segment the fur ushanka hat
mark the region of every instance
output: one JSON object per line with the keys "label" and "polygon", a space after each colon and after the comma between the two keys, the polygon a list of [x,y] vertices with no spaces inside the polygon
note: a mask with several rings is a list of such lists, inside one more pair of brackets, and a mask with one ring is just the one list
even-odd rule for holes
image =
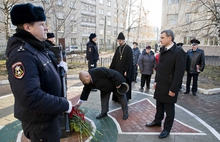
{"label": "fur ushanka hat", "polygon": [[46,19],[46,15],[44,13],[44,9],[40,6],[34,6],[34,5],[30,3],[25,3],[27,4],[18,4],[13,6],[11,12],[10,10],[10,14],[11,20],[13,25],[18,25],[26,23],[34,22],[39,21],[45,21]]}

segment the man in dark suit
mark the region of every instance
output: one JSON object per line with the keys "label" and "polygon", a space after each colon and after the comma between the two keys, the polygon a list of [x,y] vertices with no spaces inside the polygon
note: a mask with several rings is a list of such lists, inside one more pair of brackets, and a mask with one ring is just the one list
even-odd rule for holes
{"label": "man in dark suit", "polygon": [[117,96],[122,108],[123,114],[123,118],[125,121],[128,117],[128,110],[126,94],[119,94],[117,90],[117,88],[120,88],[122,83],[126,81],[124,77],[118,72],[114,70],[105,68],[106,67],[97,67],[99,68],[94,68],[88,71],[83,71],[79,73],[79,78],[82,82],[84,85],[84,87],[80,97],[80,99],[76,105],[78,108],[82,103],[82,102],[87,100],[90,93],[91,89],[96,88],[100,90],[101,94],[101,112],[96,118],[96,119],[100,119],[106,116],[107,116],[107,112],[109,111],[109,98],[112,91],[116,96]]}
{"label": "man in dark suit", "polygon": [[162,47],[160,53],[159,66],[158,66],[156,74],[154,87],[155,87],[154,97],[156,100],[156,111],[155,118],[152,123],[147,123],[146,126],[148,127],[157,126],[161,126],[161,121],[163,120],[164,116],[164,112],[166,112],[166,117],[165,119],[163,131],[157,136],[160,138],[164,138],[168,136],[172,127],[175,115],[175,103],[177,102],[177,98],[179,89],[179,86],[183,77],[186,65],[186,53],[181,48],[177,47],[176,43],[174,41],[174,34],[172,30],[165,30],[161,32],[161,35],[160,40]]}

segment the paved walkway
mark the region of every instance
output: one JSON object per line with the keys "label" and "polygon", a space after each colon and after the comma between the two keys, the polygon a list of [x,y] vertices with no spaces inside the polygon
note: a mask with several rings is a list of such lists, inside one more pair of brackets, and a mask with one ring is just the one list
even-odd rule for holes
{"label": "paved walkway", "polygon": [[[100,98],[99,91],[95,92],[91,92],[88,101],[84,102],[82,105],[86,112],[86,116],[103,135],[104,136],[96,135],[100,142],[159,142],[161,141],[168,142],[219,142],[220,140],[220,94],[210,95],[198,94],[196,97],[190,94],[186,95],[180,92],[177,105],[176,103],[176,112],[175,121],[170,136],[162,140],[157,137],[163,127],[155,127],[151,128],[145,127],[145,124],[153,120],[155,113],[155,101],[152,94],[154,90],[151,89],[149,93],[140,92],[138,91],[139,85],[138,83],[132,85],[132,98],[129,102],[129,117],[126,121],[122,119],[122,112],[120,108],[120,104],[110,100],[109,106],[111,107],[107,117],[99,120],[95,119],[96,115],[98,115],[100,111]],[[22,134],[20,123],[13,115],[13,107],[14,99],[9,86],[7,83],[0,85],[0,142],[14,142],[25,141],[21,140]],[[68,76],[68,98],[74,103],[76,103],[82,89],[82,85],[79,81],[77,76]],[[77,141],[75,140],[62,139],[62,142],[73,141]]]}

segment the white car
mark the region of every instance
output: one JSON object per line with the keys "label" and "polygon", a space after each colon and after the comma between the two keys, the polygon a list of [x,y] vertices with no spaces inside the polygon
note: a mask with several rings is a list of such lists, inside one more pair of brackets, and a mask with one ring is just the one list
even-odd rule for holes
{"label": "white car", "polygon": [[85,49],[81,49],[76,46],[70,46],[66,47],[65,51],[66,49],[66,54],[73,54],[84,53],[87,51]]}

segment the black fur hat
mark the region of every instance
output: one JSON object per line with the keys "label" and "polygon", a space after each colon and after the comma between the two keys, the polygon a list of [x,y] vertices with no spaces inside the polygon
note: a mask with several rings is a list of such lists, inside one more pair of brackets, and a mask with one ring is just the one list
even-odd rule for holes
{"label": "black fur hat", "polygon": [[125,40],[125,36],[124,35],[122,32],[120,32],[117,39]]}
{"label": "black fur hat", "polygon": [[47,33],[47,38],[51,38],[55,37],[54,33]]}
{"label": "black fur hat", "polygon": [[97,36],[95,33],[91,33],[89,37],[90,41],[91,40]]}
{"label": "black fur hat", "polygon": [[25,3],[27,4],[18,4],[13,6],[11,12],[10,10],[10,14],[11,20],[13,25],[17,25],[27,23],[39,21],[45,21],[46,19],[46,17],[44,13],[44,9],[42,7],[38,6],[34,6],[34,5],[30,3]]}

